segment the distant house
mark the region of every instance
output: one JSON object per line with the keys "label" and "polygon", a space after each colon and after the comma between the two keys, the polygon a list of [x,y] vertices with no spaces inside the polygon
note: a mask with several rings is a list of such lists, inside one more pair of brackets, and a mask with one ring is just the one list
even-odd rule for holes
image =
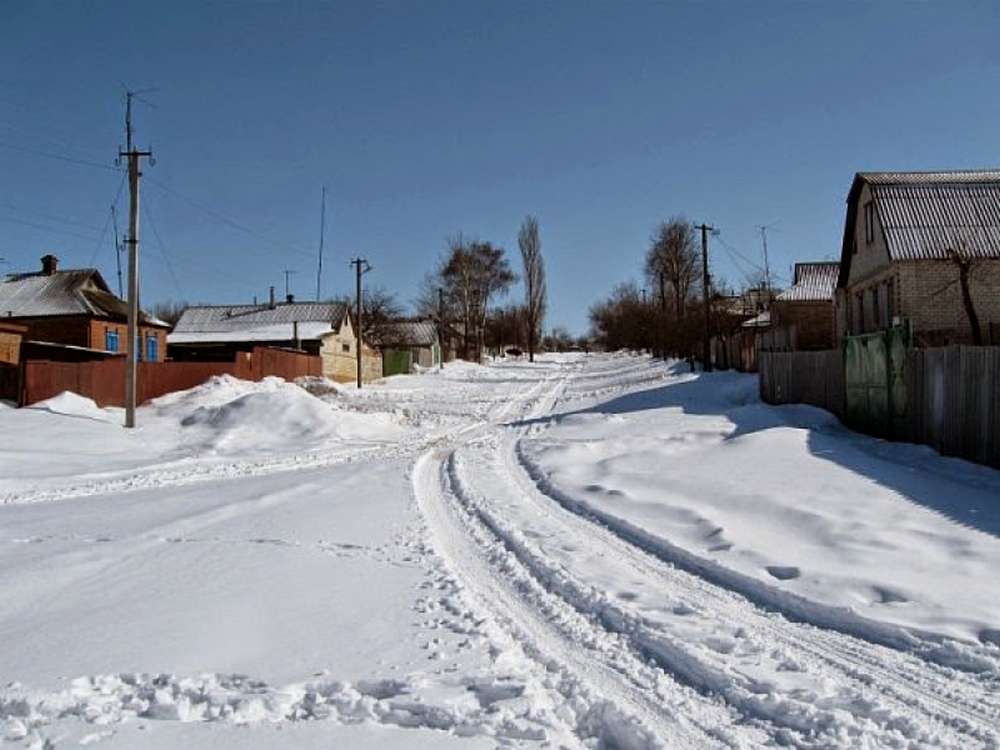
{"label": "distant house", "polygon": [[871,332],[908,319],[918,344],[930,346],[973,342],[970,307],[981,324],[984,340],[989,340],[991,325],[1000,322],[1000,170],[973,171],[857,173],[849,191],[836,296],[837,334]]}
{"label": "distant house", "polygon": [[770,321],[775,330],[783,332],[789,342],[789,348],[807,350],[835,348],[837,342],[836,331],[835,294],[839,272],[839,262],[808,262],[795,264],[793,285],[777,296],[772,304]]}
{"label": "distant house", "polygon": [[441,361],[441,351],[437,328],[433,322],[425,321],[399,321],[380,326],[379,336],[383,362],[383,376],[410,373],[414,367],[429,368],[439,365]]}
{"label": "distant house", "polygon": [[[293,349],[307,352],[322,357],[322,375],[344,383],[356,379],[358,342],[350,309],[346,304],[334,302],[296,302],[292,300],[276,303],[272,299],[268,304],[192,306],[184,310],[168,338],[170,358],[180,361],[207,361],[230,362],[241,352],[249,351],[258,346]],[[365,346],[361,354],[365,380],[381,375],[381,363],[373,361],[378,356]]]}
{"label": "distant house", "polygon": [[[97,269],[58,270],[58,259],[51,254],[41,258],[42,267],[40,271],[7,275],[0,284],[0,320],[24,327],[23,344],[45,344],[46,358],[61,359],[60,350],[72,351],[74,360],[89,352],[94,355],[125,354],[127,338],[127,304],[112,293]],[[141,311],[138,323],[138,359],[154,362],[162,361],[166,348],[166,334],[170,326]]]}

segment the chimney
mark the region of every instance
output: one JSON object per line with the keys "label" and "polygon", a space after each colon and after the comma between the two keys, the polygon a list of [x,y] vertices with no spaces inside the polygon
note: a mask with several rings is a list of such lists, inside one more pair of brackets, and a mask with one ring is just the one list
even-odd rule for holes
{"label": "chimney", "polygon": [[41,258],[42,270],[43,275],[50,276],[57,272],[58,258],[50,253]]}
{"label": "chimney", "polygon": [[290,293],[286,294],[286,304],[290,304],[294,303],[294,294]]}
{"label": "chimney", "polygon": [[276,305],[275,298],[275,290],[274,286],[269,286],[269,309],[275,309]]}

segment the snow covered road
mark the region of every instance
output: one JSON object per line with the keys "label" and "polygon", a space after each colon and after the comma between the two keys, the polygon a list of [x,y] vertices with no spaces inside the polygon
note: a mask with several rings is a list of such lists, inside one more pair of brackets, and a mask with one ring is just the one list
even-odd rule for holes
{"label": "snow covered road", "polygon": [[768,407],[757,402],[752,378],[725,372],[705,377],[641,357],[596,354],[477,366],[460,363],[356,391],[318,382],[246,384],[222,379],[142,408],[137,432],[121,430],[115,410],[101,410],[68,396],[34,410],[0,409],[0,745],[146,747],[382,746],[739,747],[743,746],[1000,747],[1000,608],[991,598],[990,576],[1000,561],[1000,481],[995,472],[850,434],[815,409]]}

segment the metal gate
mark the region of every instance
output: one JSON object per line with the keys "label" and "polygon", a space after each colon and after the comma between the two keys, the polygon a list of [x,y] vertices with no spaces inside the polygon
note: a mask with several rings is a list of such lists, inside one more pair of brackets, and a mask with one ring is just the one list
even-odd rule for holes
{"label": "metal gate", "polygon": [[846,398],[845,409],[846,424],[851,428],[872,435],[889,439],[905,438],[907,431],[907,383],[906,379],[907,353],[912,344],[912,334],[909,325],[869,334],[844,337],[844,358]]}
{"label": "metal gate", "polygon": [[400,374],[409,374],[411,370],[413,357],[411,351],[407,350],[387,349],[383,351],[383,376],[388,376]]}

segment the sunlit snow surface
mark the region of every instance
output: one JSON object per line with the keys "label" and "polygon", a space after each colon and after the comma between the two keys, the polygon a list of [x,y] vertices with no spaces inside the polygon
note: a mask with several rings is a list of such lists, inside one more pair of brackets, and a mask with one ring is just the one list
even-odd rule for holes
{"label": "sunlit snow surface", "polygon": [[753,375],[688,373],[683,366],[623,355],[553,356],[476,365],[461,363],[356,389],[321,380],[245,382],[222,377],[140,407],[133,431],[122,428],[122,413],[69,393],[26,409],[0,408],[0,746],[198,747],[697,746],[788,743],[806,746],[996,746],[1000,681],[1000,473],[912,446],[890,444],[850,433],[822,410],[761,405]]}

